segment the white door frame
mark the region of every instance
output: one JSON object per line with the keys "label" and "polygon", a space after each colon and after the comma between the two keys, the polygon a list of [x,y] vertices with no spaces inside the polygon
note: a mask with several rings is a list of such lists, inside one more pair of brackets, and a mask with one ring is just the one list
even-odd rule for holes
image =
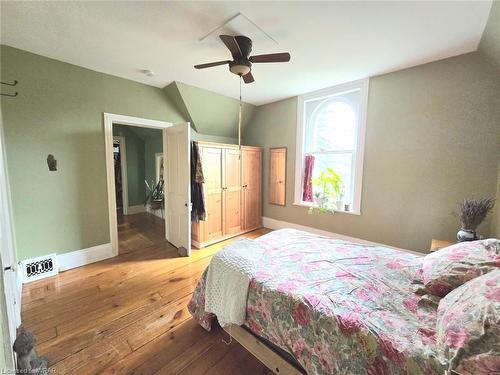
{"label": "white door frame", "polygon": [[[160,121],[109,113],[104,113],[105,152],[106,160],[107,187],[108,193],[108,208],[110,231],[110,240],[114,256],[119,255],[118,242],[118,232],[116,210],[116,198],[114,172],[113,145],[113,124],[116,124],[157,129],[164,129],[173,126],[173,124],[169,122]],[[165,220],[165,236],[168,236],[167,220]]]}
{"label": "white door frame", "polygon": [[123,214],[126,215],[128,214],[128,186],[127,171],[126,148],[126,140],[124,136],[113,136],[113,141],[118,139],[120,146],[120,164],[122,183],[122,198]]}
{"label": "white door frame", "polygon": [[0,278],[4,288],[0,288],[0,315],[6,315],[6,322],[0,322],[1,325],[0,330],[4,333],[3,348],[6,364],[9,369],[13,369],[15,361],[12,346],[15,340],[17,327],[21,324],[21,295],[22,291],[21,272],[18,266],[11,221],[11,213],[10,206],[12,201],[9,188],[4,139],[3,126],[0,119]]}

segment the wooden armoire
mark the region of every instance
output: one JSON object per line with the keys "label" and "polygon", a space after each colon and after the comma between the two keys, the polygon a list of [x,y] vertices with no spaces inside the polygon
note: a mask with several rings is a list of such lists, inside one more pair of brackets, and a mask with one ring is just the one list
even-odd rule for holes
{"label": "wooden armoire", "polygon": [[237,145],[202,142],[198,142],[199,150],[201,156],[204,179],[205,208],[207,213],[206,221],[192,222],[192,242],[194,247],[200,248],[261,227],[262,209],[261,185],[262,171],[262,149],[258,147],[242,146],[240,167],[240,153]]}

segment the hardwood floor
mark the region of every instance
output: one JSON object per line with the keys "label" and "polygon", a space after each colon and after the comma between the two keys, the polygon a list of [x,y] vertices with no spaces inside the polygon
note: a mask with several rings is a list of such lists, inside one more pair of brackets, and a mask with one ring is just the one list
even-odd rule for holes
{"label": "hardwood floor", "polygon": [[[194,322],[186,308],[198,279],[210,261],[212,255],[231,240],[200,250],[194,250],[190,258],[179,258],[175,248],[163,239],[163,221],[148,214],[138,214],[119,219],[120,256],[61,273],[57,276],[27,284],[23,290],[22,321],[26,328],[36,334],[38,353],[47,357],[56,374],[272,374],[269,370],[235,341],[227,346],[221,339],[228,336],[219,328],[209,333]],[[255,238],[270,231],[264,228],[243,235],[250,238]]]}

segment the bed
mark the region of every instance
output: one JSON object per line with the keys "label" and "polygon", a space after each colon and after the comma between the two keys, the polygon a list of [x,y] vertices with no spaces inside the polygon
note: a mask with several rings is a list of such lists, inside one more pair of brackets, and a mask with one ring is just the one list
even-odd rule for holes
{"label": "bed", "polygon": [[[258,261],[247,290],[245,328],[256,336],[290,354],[299,365],[309,374],[444,374],[446,365],[436,357],[435,328],[437,301],[431,297],[421,295],[417,274],[421,264],[419,256],[386,247],[353,243],[291,229],[285,229],[272,232],[256,239],[259,249],[253,255]],[[205,329],[210,330],[216,317],[205,311],[205,294],[207,275],[206,270],[196,288],[189,306],[190,313]]]}

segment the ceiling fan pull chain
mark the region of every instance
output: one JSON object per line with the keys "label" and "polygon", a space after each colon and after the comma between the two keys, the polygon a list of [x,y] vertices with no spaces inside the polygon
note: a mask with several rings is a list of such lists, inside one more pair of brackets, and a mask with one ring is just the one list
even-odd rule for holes
{"label": "ceiling fan pull chain", "polygon": [[240,74],[239,87],[239,109],[238,128],[238,144],[240,152],[240,159],[241,157],[241,132],[242,112],[242,77]]}

